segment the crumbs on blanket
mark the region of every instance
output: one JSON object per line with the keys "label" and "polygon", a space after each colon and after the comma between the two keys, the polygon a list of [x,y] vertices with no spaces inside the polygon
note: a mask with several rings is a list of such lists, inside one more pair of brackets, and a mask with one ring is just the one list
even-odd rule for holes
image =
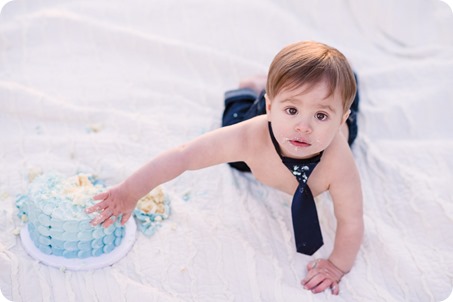
{"label": "crumbs on blanket", "polygon": [[104,126],[102,123],[93,123],[86,126],[86,132],[89,133],[97,133],[103,130]]}
{"label": "crumbs on blanket", "polygon": [[138,201],[136,209],[134,211],[134,216],[137,220],[139,227],[140,231],[147,236],[153,235],[161,225],[162,221],[168,218],[170,214],[170,201],[167,194],[164,193],[163,189],[159,186]]}

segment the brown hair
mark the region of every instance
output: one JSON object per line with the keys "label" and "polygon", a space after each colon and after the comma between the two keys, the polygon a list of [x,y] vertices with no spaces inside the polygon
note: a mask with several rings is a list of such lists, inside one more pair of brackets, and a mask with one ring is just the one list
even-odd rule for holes
{"label": "brown hair", "polygon": [[346,58],[341,52],[334,48],[318,42],[308,41],[303,41],[288,45],[284,48],[276,55],[269,68],[266,92],[269,98],[272,99],[283,89],[295,89],[305,84],[314,85],[325,79],[329,89],[329,96],[331,96],[338,87],[342,98],[344,113],[348,110],[352,103],[356,93],[356,83],[353,72]]}

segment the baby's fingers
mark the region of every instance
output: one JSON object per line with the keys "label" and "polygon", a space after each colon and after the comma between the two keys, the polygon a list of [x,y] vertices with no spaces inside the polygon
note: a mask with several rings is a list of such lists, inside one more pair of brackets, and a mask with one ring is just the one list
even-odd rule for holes
{"label": "baby's fingers", "polygon": [[106,201],[102,201],[102,202],[96,204],[92,206],[85,209],[85,212],[88,214],[95,212],[98,212],[105,209],[108,205]]}
{"label": "baby's fingers", "polygon": [[317,273],[305,279],[301,282],[304,288],[304,289],[311,290],[315,289],[315,288],[325,280],[325,276],[319,273]]}
{"label": "baby's fingers", "polygon": [[95,218],[90,221],[90,224],[94,226],[98,225],[103,222],[104,222],[106,218],[104,217],[100,214],[99,215],[95,217]]}
{"label": "baby's fingers", "polygon": [[328,279],[324,279],[324,280],[311,290],[314,293],[318,293],[322,292],[326,289],[330,287],[332,283],[332,281]]}
{"label": "baby's fingers", "polygon": [[130,217],[131,217],[132,213],[125,213],[127,214],[123,214],[121,221],[121,225],[123,225],[127,222]]}
{"label": "baby's fingers", "polygon": [[90,223],[94,226],[99,225],[97,224],[103,223],[103,226],[105,226],[105,221],[111,217],[112,217],[113,213],[113,212],[108,206],[105,201],[102,202],[90,208],[86,209],[87,210],[91,210],[91,208],[95,208],[95,211],[98,211],[102,209],[102,212],[97,215]]}
{"label": "baby's fingers", "polygon": [[[307,274],[305,278],[301,281],[302,285],[304,285],[310,281],[316,276],[320,274],[322,272],[318,269],[316,269],[316,265],[312,265],[310,262],[308,266],[307,264],[307,267],[310,267]],[[318,263],[316,262],[311,262],[314,263]]]}
{"label": "baby's fingers", "polygon": [[117,217],[113,216],[108,217],[110,218],[105,219],[103,223],[102,224],[103,227],[106,228],[107,228],[113,224],[114,224],[117,219]]}
{"label": "baby's fingers", "polygon": [[313,269],[317,267],[317,266],[320,261],[320,259],[315,259],[317,260],[310,261],[307,265],[307,270],[308,272]]}
{"label": "baby's fingers", "polygon": [[93,197],[94,200],[103,200],[107,199],[108,195],[109,197],[109,192],[107,191],[108,192],[103,192],[98,194]]}
{"label": "baby's fingers", "polygon": [[339,293],[339,284],[337,282],[333,282],[331,286],[331,291],[333,295],[338,295]]}

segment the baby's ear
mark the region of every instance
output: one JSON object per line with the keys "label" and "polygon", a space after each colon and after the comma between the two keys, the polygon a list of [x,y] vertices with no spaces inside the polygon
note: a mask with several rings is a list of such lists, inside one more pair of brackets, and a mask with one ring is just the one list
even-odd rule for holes
{"label": "baby's ear", "polygon": [[267,94],[265,94],[264,97],[265,97],[266,107],[266,112],[268,120],[269,122],[270,120],[270,116],[271,106],[271,102]]}
{"label": "baby's ear", "polygon": [[348,118],[351,112],[351,110],[349,110],[345,113],[344,114],[342,119],[342,123],[340,124],[344,124]]}

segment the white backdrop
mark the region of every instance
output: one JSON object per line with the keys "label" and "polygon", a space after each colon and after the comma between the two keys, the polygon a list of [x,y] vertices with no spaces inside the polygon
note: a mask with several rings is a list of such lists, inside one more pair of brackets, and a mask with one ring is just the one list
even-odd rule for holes
{"label": "white backdrop", "polygon": [[[449,7],[440,1],[429,0],[311,1],[307,0],[123,1],[80,1],[16,0],[7,4],[0,15],[0,261],[0,290],[12,301],[393,301],[442,301],[451,291],[453,280],[453,213],[452,182],[453,158],[453,16]],[[283,46],[299,40],[316,40],[333,45],[347,55],[359,77],[361,102],[358,139],[352,148],[362,176],[366,230],[364,241],[353,270],[342,280],[340,297],[332,297],[329,292],[315,295],[302,289],[298,282],[305,276],[305,266],[311,258],[295,253],[289,209],[291,197],[261,185],[252,176],[241,174],[224,165],[184,174],[163,187],[172,198],[172,214],[155,235],[149,238],[139,234],[130,254],[111,267],[89,272],[64,271],[46,266],[29,257],[15,233],[22,225],[16,216],[15,196],[26,191],[30,173],[56,171],[70,175],[78,172],[95,173],[109,185],[117,183],[157,153],[220,126],[224,91],[235,87],[241,78],[266,71],[273,57]],[[327,257],[331,251],[335,225],[329,195],[319,196],[317,203],[326,245],[314,256]]]}

